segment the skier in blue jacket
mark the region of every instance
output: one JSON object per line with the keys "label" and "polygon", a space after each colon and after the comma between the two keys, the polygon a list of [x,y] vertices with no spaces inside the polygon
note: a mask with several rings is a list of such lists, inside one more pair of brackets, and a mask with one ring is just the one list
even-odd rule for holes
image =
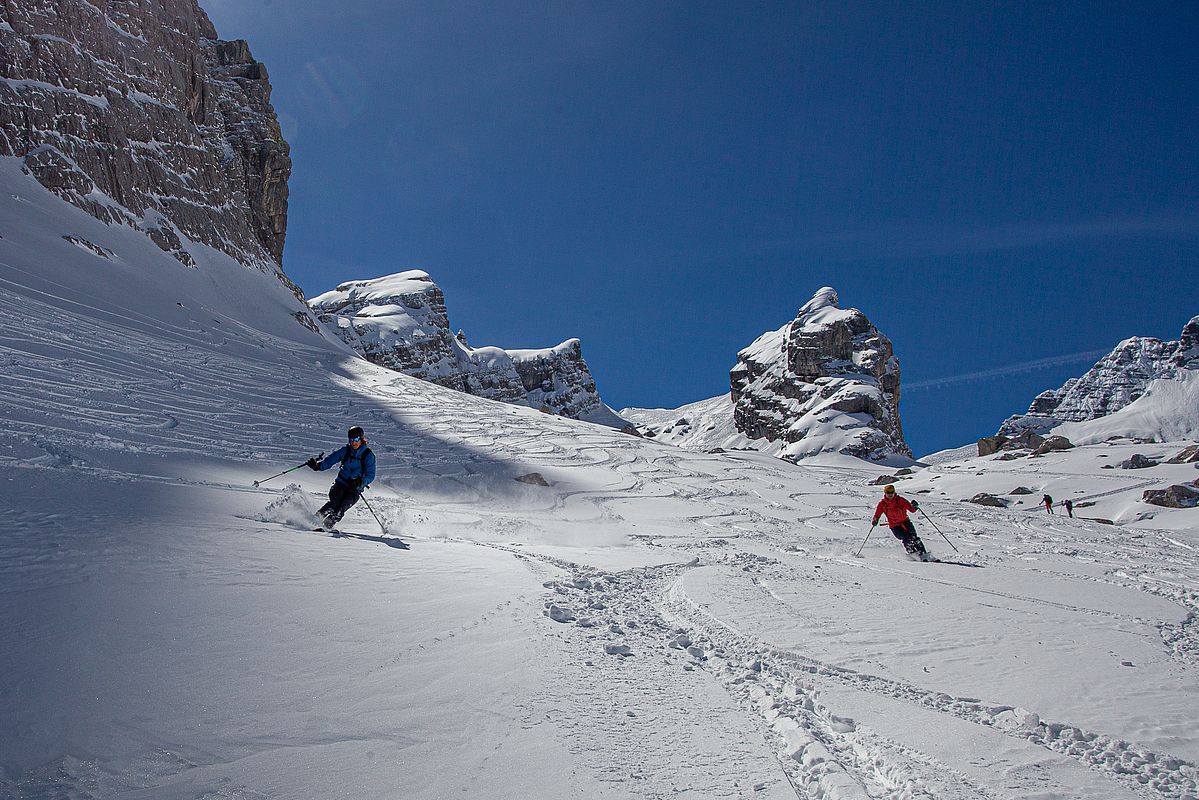
{"label": "skier in blue jacket", "polygon": [[349,508],[353,506],[375,477],[376,458],[368,446],[362,427],[354,426],[348,430],[348,445],[329,454],[319,464],[314,457],[305,462],[310,469],[322,471],[340,463],[339,473],[329,491],[329,501],[316,512],[322,519],[324,528],[331,529],[335,527]]}

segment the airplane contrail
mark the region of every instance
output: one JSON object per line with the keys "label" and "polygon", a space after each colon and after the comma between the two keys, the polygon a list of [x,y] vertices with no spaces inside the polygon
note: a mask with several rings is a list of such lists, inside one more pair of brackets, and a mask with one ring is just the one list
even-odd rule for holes
{"label": "airplane contrail", "polygon": [[1040,359],[990,369],[916,382],[901,387],[905,391],[931,388],[978,380],[982,380],[1089,360],[1096,360],[1111,351],[1105,350],[1096,350],[1062,355]]}

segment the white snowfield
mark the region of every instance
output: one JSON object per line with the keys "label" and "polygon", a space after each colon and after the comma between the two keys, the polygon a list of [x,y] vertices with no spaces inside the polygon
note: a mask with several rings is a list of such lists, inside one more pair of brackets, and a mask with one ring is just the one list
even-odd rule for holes
{"label": "white snowfield", "polygon": [[[881,469],[840,457],[817,457],[798,467],[760,453],[704,454],[469,396],[375,367],[291,319],[299,303],[270,277],[191,244],[199,268],[187,270],[131,228],[107,227],[53,197],[0,161],[0,521],[0,797],[153,799],[384,798],[1194,798],[1199,792],[1198,509],[1167,510],[1127,527],[1049,515],[1034,504],[1042,492],[1096,501],[1096,517],[1134,506],[1143,486],[1199,474],[1190,464],[1131,471],[1099,469],[1137,445],[1097,445],[1029,461],[944,461],[900,483],[957,546],[956,552],[918,515],[919,533],[945,564],[910,563],[883,527],[862,546],[879,492],[867,484]],[[389,534],[360,503],[346,516],[341,537],[309,530],[333,474],[301,469],[255,488],[252,483],[342,444],[349,425],[362,424],[379,461],[379,477],[366,495]],[[959,500],[1009,483],[1035,489],[1023,506],[989,510]],[[106,257],[61,238],[67,234],[109,251]],[[548,488],[512,480],[535,470]],[[1179,448],[1139,445],[1147,455]]]}
{"label": "white snowfield", "polygon": [[1054,429],[1054,433],[1062,435],[1081,445],[1105,441],[1112,436],[1121,435],[1139,438],[1174,440],[1189,438],[1199,440],[1199,371],[1182,370],[1177,378],[1153,380],[1141,397],[1113,414],[1089,421],[1063,424]]}
{"label": "white snowfield", "polygon": [[619,416],[638,426],[646,426],[654,431],[656,441],[669,443],[690,450],[710,450],[718,448],[728,450],[754,450],[776,456],[783,452],[785,441],[752,440],[737,430],[733,418],[733,406],[729,393],[671,409],[657,408],[626,408],[619,411]]}

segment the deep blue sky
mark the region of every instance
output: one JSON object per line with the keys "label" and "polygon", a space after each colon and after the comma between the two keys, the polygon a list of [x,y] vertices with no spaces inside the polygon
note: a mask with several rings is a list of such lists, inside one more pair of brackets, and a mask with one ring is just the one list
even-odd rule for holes
{"label": "deep blue sky", "polygon": [[[477,346],[542,347],[576,335],[610,406],[674,406],[725,392],[736,352],[762,332],[781,326],[823,284],[838,288],[843,305],[859,307],[893,340],[907,387],[900,407],[907,438],[917,455],[986,436],[1039,392],[1087,369],[1093,356],[1003,373],[1003,368],[1107,349],[1129,335],[1174,338],[1199,308],[1199,3],[823,3],[543,2],[367,2],[363,0],[201,0],[223,38],[246,38],[271,74],[275,104],[295,158],[284,269],[312,296],[344,281],[422,267],[446,290],[451,319]],[[1001,374],[929,386],[928,382],[990,370]]]}

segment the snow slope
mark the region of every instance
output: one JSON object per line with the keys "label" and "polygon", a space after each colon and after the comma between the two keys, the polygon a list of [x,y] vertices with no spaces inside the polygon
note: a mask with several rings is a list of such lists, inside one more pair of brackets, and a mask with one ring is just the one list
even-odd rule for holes
{"label": "snow slope", "polygon": [[751,440],[735,428],[731,397],[726,394],[671,409],[628,408],[618,411],[619,417],[635,424],[645,436],[691,450],[702,451],[717,449],[750,449],[778,456],[783,450],[785,442],[763,439]]}
{"label": "snow slope", "polygon": [[[51,195],[0,161],[0,417],[0,581],[0,798],[478,798],[1182,798],[1198,794],[1199,535],[1187,511],[1169,512],[1169,530],[1142,519],[1134,529],[960,503],[960,496],[994,475],[1042,488],[1083,484],[1128,503],[1146,478],[1134,473],[1072,476],[1082,449],[1031,461],[940,463],[905,481],[962,552],[955,552],[919,517],[923,537],[947,564],[908,563],[887,533],[876,530],[861,552],[878,489],[866,485],[880,468],[837,456],[820,456],[796,466],[759,453],[701,454],[453,391],[370,365],[332,335],[308,331],[291,318],[298,302],[274,279],[193,244],[199,267],[189,271],[130,228],[108,228]],[[348,514],[339,538],[308,530],[331,476],[302,469],[256,488],[251,483],[340,444],[351,423],[364,425],[381,467],[368,499],[390,534],[360,505]],[[105,258],[61,238],[69,234],[113,253]],[[511,480],[537,470],[548,488]]]}
{"label": "snow slope", "polygon": [[1053,432],[1065,436],[1077,444],[1086,444],[1104,441],[1114,436],[1124,436],[1161,441],[1173,441],[1191,438],[1199,440],[1199,371],[1182,371],[1177,379],[1160,379],[1150,382],[1142,396],[1113,414],[1084,422],[1066,423],[1057,427]]}

